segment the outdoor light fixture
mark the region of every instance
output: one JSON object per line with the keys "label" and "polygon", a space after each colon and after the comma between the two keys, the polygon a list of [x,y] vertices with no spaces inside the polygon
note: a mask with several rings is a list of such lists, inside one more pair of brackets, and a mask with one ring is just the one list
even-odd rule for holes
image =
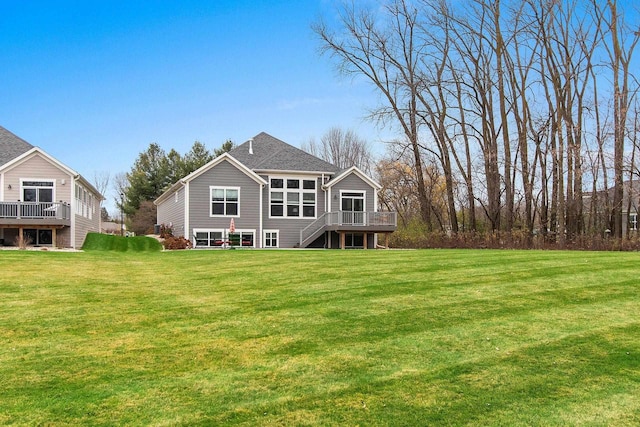
{"label": "outdoor light fixture", "polygon": [[9,184],[8,187],[9,190],[13,189],[12,188],[11,184]]}

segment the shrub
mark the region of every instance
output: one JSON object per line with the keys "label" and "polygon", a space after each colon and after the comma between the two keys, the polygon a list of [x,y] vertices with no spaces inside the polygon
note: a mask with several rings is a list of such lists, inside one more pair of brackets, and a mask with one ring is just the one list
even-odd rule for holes
{"label": "shrub", "polygon": [[173,237],[173,234],[172,227],[164,224],[161,224],[160,227],[160,238],[165,239],[171,237]]}
{"label": "shrub", "polygon": [[183,236],[176,237],[172,236],[164,238],[163,245],[166,250],[179,250],[188,249],[192,248],[192,243],[187,239]]}

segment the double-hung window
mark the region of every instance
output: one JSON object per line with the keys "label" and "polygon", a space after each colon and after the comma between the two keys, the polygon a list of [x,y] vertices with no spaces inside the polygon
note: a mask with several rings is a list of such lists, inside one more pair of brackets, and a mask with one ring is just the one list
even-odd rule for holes
{"label": "double-hung window", "polygon": [[316,218],[316,179],[284,178],[272,178],[270,180],[270,217],[276,217],[299,218]]}
{"label": "double-hung window", "polygon": [[278,230],[265,230],[264,233],[264,247],[267,248],[277,248],[278,246]]}
{"label": "double-hung window", "polygon": [[210,216],[228,216],[235,217],[239,216],[240,208],[239,209],[240,201],[240,189],[236,187],[218,187],[212,186],[210,189],[210,205],[211,207]]}

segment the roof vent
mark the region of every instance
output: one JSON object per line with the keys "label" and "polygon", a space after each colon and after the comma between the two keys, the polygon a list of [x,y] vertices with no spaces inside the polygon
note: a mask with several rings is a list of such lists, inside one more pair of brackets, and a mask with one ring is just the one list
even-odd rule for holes
{"label": "roof vent", "polygon": [[254,154],[253,151],[253,140],[252,138],[248,140],[249,144],[249,154]]}

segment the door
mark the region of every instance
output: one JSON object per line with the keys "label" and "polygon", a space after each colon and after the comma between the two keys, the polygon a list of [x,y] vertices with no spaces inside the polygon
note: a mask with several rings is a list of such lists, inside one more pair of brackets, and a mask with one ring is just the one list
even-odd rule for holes
{"label": "door", "polygon": [[53,244],[53,234],[51,229],[24,229],[23,234],[25,241],[27,245],[40,246],[49,246]]}
{"label": "door", "polygon": [[352,225],[364,225],[364,216],[365,196],[365,192],[342,192],[341,197],[342,224]]}

